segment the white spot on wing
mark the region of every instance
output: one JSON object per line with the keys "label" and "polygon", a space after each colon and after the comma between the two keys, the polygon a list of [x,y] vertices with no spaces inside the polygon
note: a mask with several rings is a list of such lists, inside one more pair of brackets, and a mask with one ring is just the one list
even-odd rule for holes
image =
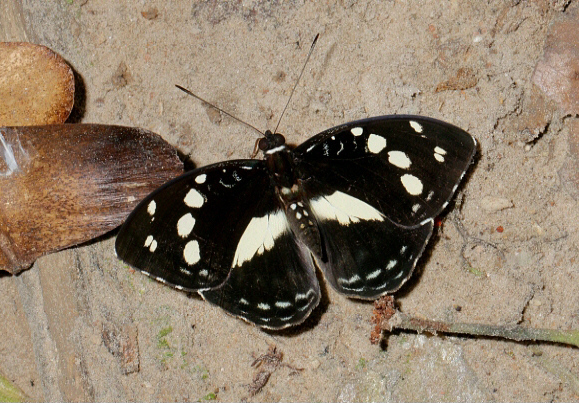
{"label": "white spot on wing", "polygon": [[249,305],[249,303],[246,299],[242,298],[238,301],[242,304],[245,305]]}
{"label": "white spot on wing", "polygon": [[276,307],[281,308],[287,308],[291,306],[292,304],[288,301],[277,301],[275,304]]}
{"label": "white spot on wing", "polygon": [[202,175],[198,175],[195,179],[195,182],[199,184],[201,184],[205,183],[207,174],[200,174]]}
{"label": "white spot on wing", "polygon": [[383,215],[373,207],[359,199],[336,190],[332,195],[319,197],[311,200],[311,206],[312,210],[318,219],[323,220],[337,220],[340,224],[345,225],[358,222],[361,220],[367,220],[384,221]]}
{"label": "white spot on wing", "polygon": [[209,273],[208,270],[204,269],[200,271],[199,272],[199,276],[203,277],[207,277]]}
{"label": "white spot on wing", "polygon": [[375,154],[376,154],[382,151],[386,146],[386,139],[383,137],[375,134],[371,134],[368,138],[368,147],[369,151]]}
{"label": "white spot on wing", "polygon": [[227,188],[231,188],[235,185],[234,184],[230,184],[223,182],[223,179],[220,179],[219,182],[221,185]]}
{"label": "white spot on wing", "polygon": [[411,160],[409,158],[406,153],[399,151],[391,151],[389,152],[388,153],[388,161],[393,165],[399,168],[403,169],[407,169],[409,168],[411,164]]}
{"label": "white spot on wing", "polygon": [[296,294],[295,299],[296,303],[297,302],[300,300],[308,300],[310,296],[310,295],[314,295],[315,293],[314,289],[310,289],[307,293],[300,293]]}
{"label": "white spot on wing", "polygon": [[190,214],[192,213],[187,213],[180,218],[177,223],[177,230],[179,235],[183,238],[185,238],[190,235],[191,232],[195,224],[195,218]]}
{"label": "white spot on wing", "polygon": [[243,263],[252,259],[255,254],[260,255],[265,251],[269,250],[274,246],[275,240],[285,233],[289,231],[289,226],[286,216],[282,210],[277,211],[261,217],[255,217],[251,220],[240,239],[234,257],[232,267],[241,266]]}
{"label": "white spot on wing", "polygon": [[198,208],[202,206],[205,200],[202,194],[200,193],[195,189],[190,189],[186,196],[185,195],[184,201],[187,206],[194,208]]}
{"label": "white spot on wing", "polygon": [[373,279],[379,276],[379,275],[382,271],[382,269],[378,269],[370,273],[366,276],[366,279],[369,280]]}
{"label": "white spot on wing", "polygon": [[271,308],[269,304],[265,303],[260,303],[256,306],[260,309],[263,310],[270,310],[270,308]]}
{"label": "white spot on wing", "polygon": [[386,270],[390,270],[396,266],[397,262],[397,260],[390,260],[387,266],[386,265]]}
{"label": "white spot on wing", "polygon": [[422,124],[421,126],[418,122],[411,120],[409,123],[412,128],[418,133],[422,133],[423,129]]}
{"label": "white spot on wing", "polygon": [[361,280],[360,276],[356,274],[355,275],[348,279],[344,278],[339,278],[337,279],[340,284],[345,284],[349,285],[357,282]]}
{"label": "white spot on wing", "polygon": [[345,286],[341,287],[343,288],[350,291],[355,292],[361,292],[365,290],[365,288],[364,286],[360,287],[352,287]]}
{"label": "white spot on wing", "polygon": [[144,245],[144,247],[149,248],[151,244],[154,239],[152,235],[149,235],[146,239]]}
{"label": "white spot on wing", "polygon": [[153,200],[151,200],[147,207],[147,212],[148,212],[150,216],[153,216],[155,214],[156,208],[156,202]]}
{"label": "white spot on wing", "polygon": [[423,187],[421,180],[414,176],[409,174],[405,174],[401,176],[401,181],[404,187],[408,193],[414,196],[420,195],[422,193]]}
{"label": "white spot on wing", "polygon": [[360,127],[356,127],[351,129],[351,133],[355,136],[359,136],[363,134],[363,129]]}
{"label": "white spot on wing", "polygon": [[196,240],[192,240],[187,243],[183,251],[183,255],[186,263],[190,265],[193,265],[199,262],[200,258],[200,251],[198,242]]}
{"label": "white spot on wing", "polygon": [[150,253],[151,252],[153,252],[156,250],[157,246],[157,242],[152,235],[149,235],[146,239],[144,245],[144,247],[149,248]]}
{"label": "white spot on wing", "polygon": [[441,163],[445,161],[444,155],[446,155],[446,150],[443,149],[437,146],[437,147],[434,148],[434,156],[437,161]]}

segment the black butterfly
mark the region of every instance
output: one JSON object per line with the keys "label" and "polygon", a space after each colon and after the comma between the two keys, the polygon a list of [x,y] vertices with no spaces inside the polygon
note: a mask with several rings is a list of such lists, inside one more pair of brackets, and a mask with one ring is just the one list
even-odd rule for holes
{"label": "black butterfly", "polygon": [[116,248],[118,256],[131,265],[160,281],[185,291],[198,291],[204,299],[247,321],[265,328],[279,329],[303,322],[320,301],[320,288],[315,272],[318,265],[330,285],[340,293],[352,298],[373,299],[400,288],[411,274],[433,230],[433,219],[445,208],[470,164],[476,149],[476,140],[466,132],[447,123],[425,117],[400,115],[378,117],[352,122],[324,131],[292,150],[286,146],[283,135],[267,131],[258,144],[265,156],[265,160],[232,160],[196,169],[164,185],[142,201],[129,217],[118,234]]}

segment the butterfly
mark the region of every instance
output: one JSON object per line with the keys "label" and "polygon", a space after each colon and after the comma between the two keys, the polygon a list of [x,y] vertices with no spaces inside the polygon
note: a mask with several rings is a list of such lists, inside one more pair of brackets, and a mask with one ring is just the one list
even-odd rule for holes
{"label": "butterfly", "polygon": [[264,328],[279,329],[302,323],[320,302],[320,286],[316,273],[318,267],[332,288],[347,297],[370,300],[398,290],[410,276],[433,231],[434,219],[446,207],[471,163],[476,150],[476,140],[464,130],[444,122],[422,116],[390,115],[350,122],[319,133],[295,148],[288,147],[282,134],[266,131],[258,144],[265,159],[246,159],[226,161],[195,169],[167,183],[145,198],[130,215],[118,233],[115,248],[118,256],[127,263],[159,281],[187,292],[196,291],[207,301],[244,320]]}

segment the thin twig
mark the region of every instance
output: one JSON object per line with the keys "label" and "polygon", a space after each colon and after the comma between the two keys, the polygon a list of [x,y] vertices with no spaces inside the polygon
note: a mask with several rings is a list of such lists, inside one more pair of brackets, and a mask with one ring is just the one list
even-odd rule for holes
{"label": "thin twig", "polygon": [[[395,329],[410,330],[415,331],[419,333],[426,332],[434,334],[440,333],[474,335],[490,337],[496,337],[518,341],[543,341],[560,343],[579,347],[579,330],[563,330],[530,328],[516,325],[502,326],[497,325],[453,323],[416,318],[405,314],[395,309],[393,299],[390,295],[381,299],[376,302],[374,323],[382,330],[390,332]],[[379,311],[379,318],[376,317],[376,311]]]}

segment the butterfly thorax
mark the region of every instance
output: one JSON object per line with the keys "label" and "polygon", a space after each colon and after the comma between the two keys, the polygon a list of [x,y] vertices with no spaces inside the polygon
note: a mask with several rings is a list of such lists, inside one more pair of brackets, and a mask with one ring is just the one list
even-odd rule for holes
{"label": "butterfly thorax", "polygon": [[303,189],[302,180],[297,174],[292,152],[285,144],[285,138],[280,133],[272,133],[269,129],[259,143],[259,147],[264,153],[267,166],[280,204],[283,208],[293,233],[295,234],[299,241],[308,246],[315,255],[322,257],[322,250],[320,233]]}

